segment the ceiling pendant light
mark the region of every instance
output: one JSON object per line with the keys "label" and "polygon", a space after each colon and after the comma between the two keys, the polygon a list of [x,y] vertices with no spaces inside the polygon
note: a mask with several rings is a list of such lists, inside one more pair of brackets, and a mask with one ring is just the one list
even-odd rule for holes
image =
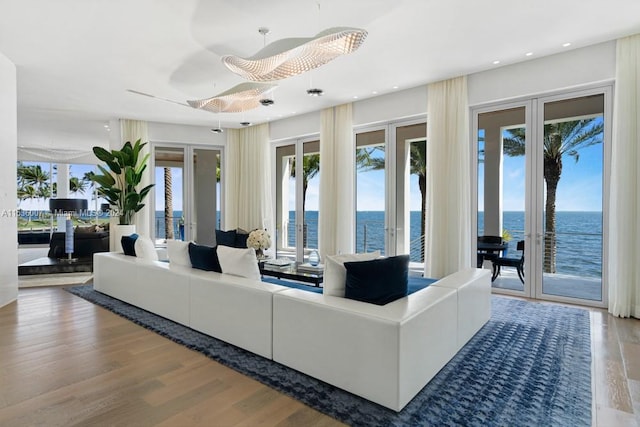
{"label": "ceiling pendant light", "polygon": [[[266,46],[253,56],[248,58],[243,58],[233,55],[222,56],[222,61],[229,70],[248,80],[264,82],[278,80],[297,75],[321,66],[342,55],[351,53],[358,49],[368,34],[366,30],[346,27],[338,27],[325,30],[310,38],[289,38],[276,41]],[[268,29],[262,29],[258,30],[264,37],[268,33]],[[264,34],[262,30],[267,30]]]}
{"label": "ceiling pendant light", "polygon": [[197,109],[201,109],[216,113],[225,112],[239,112],[256,108],[261,105],[260,100],[267,94],[274,90],[277,86],[272,84],[258,83],[242,83],[213,97],[199,100],[192,100],[186,101],[190,106]]}
{"label": "ceiling pendant light", "polygon": [[218,124],[217,128],[215,128],[211,129],[211,132],[220,134],[224,132],[224,130],[225,129],[221,128],[221,123],[219,113],[218,116]]}

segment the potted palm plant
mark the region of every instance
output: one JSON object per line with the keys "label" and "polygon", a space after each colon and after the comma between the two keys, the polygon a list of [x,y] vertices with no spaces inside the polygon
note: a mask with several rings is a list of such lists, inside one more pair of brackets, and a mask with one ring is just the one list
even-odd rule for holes
{"label": "potted palm plant", "polygon": [[141,150],[146,144],[139,139],[133,144],[126,142],[120,150],[107,150],[98,146],[93,147],[93,151],[97,158],[106,164],[97,166],[101,173],[93,174],[91,178],[97,185],[98,194],[104,197],[117,214],[119,219],[118,224],[128,229],[121,231],[130,233],[135,232],[132,222],[134,214],[139,211],[145,206],[143,202],[154,184],[150,184],[139,190],[138,187],[142,181],[143,173],[146,168],[150,154],[141,155]]}

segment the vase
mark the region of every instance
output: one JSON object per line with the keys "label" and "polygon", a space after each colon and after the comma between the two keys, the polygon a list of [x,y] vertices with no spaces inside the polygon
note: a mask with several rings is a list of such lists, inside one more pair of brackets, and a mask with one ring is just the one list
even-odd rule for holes
{"label": "vase", "polygon": [[261,260],[265,258],[265,256],[263,251],[264,250],[260,248],[255,250],[256,252],[256,258],[259,260]]}
{"label": "vase", "polygon": [[317,251],[315,250],[313,250],[309,255],[309,259],[308,257],[309,263],[310,265],[315,267],[318,266],[320,259],[320,257]]}

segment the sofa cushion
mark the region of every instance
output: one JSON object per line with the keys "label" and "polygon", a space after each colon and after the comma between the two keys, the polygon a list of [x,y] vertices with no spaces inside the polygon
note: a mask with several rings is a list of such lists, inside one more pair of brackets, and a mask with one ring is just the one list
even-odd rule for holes
{"label": "sofa cushion", "polygon": [[323,293],[326,295],[345,297],[346,270],[343,264],[349,261],[363,261],[372,260],[380,257],[380,251],[375,251],[370,253],[354,254],[344,254],[325,257],[325,268],[323,278]]}
{"label": "sofa cushion", "polygon": [[122,236],[121,239],[121,243],[123,251],[125,255],[134,256],[136,256],[135,247],[135,242],[139,236],[135,233],[132,234],[128,236]]}
{"label": "sofa cushion", "polygon": [[224,246],[218,246],[218,255],[222,272],[225,273],[243,277],[260,281],[261,277],[257,260],[255,250],[251,248],[235,248]]}
{"label": "sofa cushion", "polygon": [[134,248],[136,257],[149,260],[156,261],[158,260],[158,255],[156,251],[155,246],[151,239],[147,237],[143,236],[139,236],[134,243]]}
{"label": "sofa cushion", "polygon": [[188,251],[192,267],[203,270],[208,271],[222,272],[219,260],[217,254],[217,248],[198,244],[190,242],[188,245]]}
{"label": "sofa cushion", "polygon": [[216,242],[217,246],[222,245],[231,247],[235,247],[236,243],[236,234],[237,234],[236,230],[222,231],[224,230],[215,230],[216,236]]}
{"label": "sofa cushion", "polygon": [[192,267],[191,259],[189,252],[189,242],[179,240],[167,239],[167,252],[169,261],[171,265],[174,265],[188,267]]}
{"label": "sofa cushion", "polygon": [[76,232],[74,233],[95,233],[97,230],[97,225],[92,225],[88,226],[76,226],[74,231]]}
{"label": "sofa cushion", "polygon": [[409,254],[367,261],[353,262],[345,262],[346,275],[345,296],[347,298],[380,305],[384,305],[395,300],[406,296],[408,291],[408,280]]}

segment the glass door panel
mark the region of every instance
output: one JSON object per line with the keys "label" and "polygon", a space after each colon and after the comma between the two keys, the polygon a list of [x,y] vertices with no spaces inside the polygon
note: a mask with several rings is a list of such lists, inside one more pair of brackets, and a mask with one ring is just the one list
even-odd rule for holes
{"label": "glass door panel", "polygon": [[365,132],[356,133],[356,252],[368,252],[380,250],[381,254],[387,254],[388,239],[385,214],[386,200],[386,154],[385,150],[386,138],[386,128]]}
{"label": "glass door panel", "polygon": [[194,148],[192,157],[193,189],[192,208],[185,221],[186,233],[189,239],[205,245],[215,245],[215,230],[220,228],[220,167],[221,151],[207,148]]}
{"label": "glass door panel", "polygon": [[396,147],[396,165],[395,182],[390,185],[396,192],[395,203],[396,233],[395,254],[409,254],[412,263],[424,263],[424,249],[426,194],[426,123],[420,123],[395,127]]}
{"label": "glass door panel", "polygon": [[543,103],[544,124],[542,154],[543,172],[540,183],[543,188],[543,203],[539,206],[542,225],[542,294],[596,301],[602,301],[603,205],[603,187],[604,93]]}
{"label": "glass door panel", "polygon": [[318,250],[318,219],[319,203],[320,163],[320,143],[317,139],[316,141],[303,142],[303,179],[302,200],[303,234],[304,260],[306,261],[311,250]]}
{"label": "glass door panel", "polygon": [[184,184],[184,170],[185,148],[155,147],[154,152],[154,178],[156,184],[153,189],[154,193],[155,207],[154,224],[156,244],[164,244],[169,239],[184,239],[184,196],[183,192]]}
{"label": "glass door panel", "polygon": [[285,257],[296,258],[296,169],[295,164],[296,148],[295,144],[276,147],[276,230],[276,251],[277,257]]}
{"label": "glass door panel", "polygon": [[[478,114],[477,146],[478,164],[478,210],[477,221],[478,241],[487,242],[497,239],[499,247],[478,247],[477,266],[494,270],[494,259],[498,257],[518,258],[523,256],[523,251],[518,251],[517,242],[525,239],[526,174],[526,164],[525,153],[527,152],[526,106],[493,111]],[[492,285],[496,289],[519,293],[529,293],[524,281],[519,276],[515,268],[501,268],[498,273],[497,269]]]}

